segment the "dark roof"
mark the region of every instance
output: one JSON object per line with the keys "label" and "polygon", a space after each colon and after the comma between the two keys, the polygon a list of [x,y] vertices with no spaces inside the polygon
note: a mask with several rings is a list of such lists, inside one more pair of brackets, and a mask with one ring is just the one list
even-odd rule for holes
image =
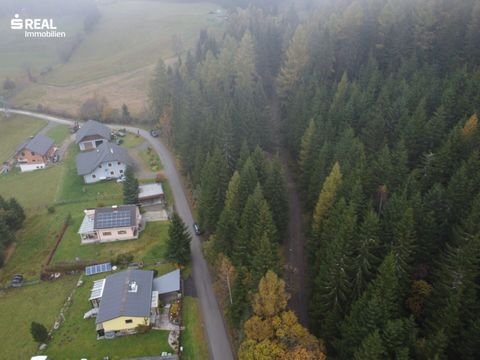
{"label": "dark roof", "polygon": [[[150,317],[152,294],[153,271],[147,270],[138,270],[130,269],[108,276],[106,280],[96,321],[97,324],[122,316],[143,317]],[[137,288],[136,292],[129,292],[131,282],[135,282]]]}
{"label": "dark roof", "polygon": [[27,149],[36,153],[40,155],[45,155],[48,151],[54,144],[54,140],[46,136],[41,134],[36,134],[33,138],[26,141],[17,147],[17,153],[24,149]]}
{"label": "dark roof", "polygon": [[95,209],[94,220],[94,229],[105,229],[119,227],[128,227],[136,225],[136,221],[137,205],[120,205],[122,206],[107,207]]}
{"label": "dark roof", "polygon": [[91,173],[98,166],[104,162],[115,161],[119,161],[124,163],[130,166],[133,162],[126,149],[111,143],[105,142],[95,149],[96,150],[81,153],[77,155],[76,160],[77,174],[83,176]]}
{"label": "dark roof", "polygon": [[158,291],[159,295],[165,294],[181,290],[180,289],[180,268],[173,271],[162,276],[158,277],[153,280],[153,290]]}
{"label": "dark roof", "polygon": [[88,120],[85,124],[83,124],[77,132],[75,138],[77,144],[82,141],[82,139],[88,136],[98,135],[110,141],[111,134],[111,130],[106,126],[96,121],[92,120]]}

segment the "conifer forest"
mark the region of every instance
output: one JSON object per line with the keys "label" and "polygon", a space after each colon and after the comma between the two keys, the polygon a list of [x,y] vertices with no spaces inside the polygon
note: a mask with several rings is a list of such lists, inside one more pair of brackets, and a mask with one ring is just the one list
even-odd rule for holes
{"label": "conifer forest", "polygon": [[[480,0],[345,0],[265,1],[222,1],[230,9],[225,31],[201,31],[195,48],[168,65],[159,61],[151,80],[149,100],[169,145],[176,152],[198,214],[198,223],[203,232],[203,251],[218,276],[215,286],[240,359],[478,359],[480,349],[480,131],[477,114],[480,109]],[[303,254],[300,286],[292,289],[288,252]],[[303,237],[298,248],[291,249],[291,212],[299,213],[298,221]],[[290,201],[292,190],[298,195],[300,207]],[[288,304],[295,296],[304,302],[298,306]]]}

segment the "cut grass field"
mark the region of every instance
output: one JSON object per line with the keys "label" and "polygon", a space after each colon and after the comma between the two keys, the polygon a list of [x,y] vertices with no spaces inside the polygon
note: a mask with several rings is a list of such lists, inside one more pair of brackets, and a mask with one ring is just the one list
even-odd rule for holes
{"label": "cut grass field", "polygon": [[12,289],[5,292],[0,292],[0,312],[2,320],[0,323],[0,335],[2,342],[0,353],[0,359],[28,359],[37,353],[37,345],[33,340],[30,333],[30,325],[32,321],[38,322],[50,329],[59,313],[60,309],[76,284],[78,277],[70,277],[65,277],[53,282],[45,282],[16,289]]}
{"label": "cut grass field", "polygon": [[188,296],[183,299],[183,324],[186,328],[182,334],[182,344],[183,348],[182,359],[191,360],[201,360],[208,359],[209,355],[202,323],[198,299]]}
{"label": "cut grass field", "polygon": [[73,299],[72,304],[67,313],[65,322],[58,331],[54,332],[53,337],[46,351],[49,358],[66,360],[86,358],[91,359],[102,359],[104,355],[109,357],[114,360],[151,355],[160,355],[162,351],[172,351],[167,342],[168,336],[168,331],[151,331],[147,334],[134,335],[122,337],[111,340],[96,340],[95,319],[83,319],[83,315],[92,307],[88,300],[93,281],[106,275],[98,275],[93,277],[83,277],[84,283],[76,292]]}
{"label": "cut grass field", "polygon": [[0,163],[4,162],[14,155],[16,148],[30,136],[34,135],[46,125],[46,121],[20,115],[12,115],[7,118],[3,116],[3,113],[0,113]]}
{"label": "cut grass field", "polygon": [[[226,24],[222,18],[207,13],[218,8],[216,4],[197,1],[180,1],[118,0],[97,2],[101,17],[94,30],[83,36],[83,40],[67,63],[61,65],[57,59],[57,50],[46,45],[44,54],[38,54],[39,47],[31,45],[37,57],[33,69],[41,69],[48,65],[52,65],[52,71],[43,76],[39,76],[36,83],[30,83],[15,95],[13,100],[17,106],[34,108],[39,104],[75,115],[81,103],[96,93],[107,98],[112,107],[119,109],[125,102],[133,114],[141,113],[145,108],[146,92],[153,67],[160,58],[167,60],[175,57],[172,42],[174,36],[180,39],[184,49],[193,48],[201,29],[207,28],[212,32],[219,32]],[[13,59],[9,58],[4,61],[8,64],[7,75],[16,79],[17,75],[26,73],[19,63],[15,69]],[[8,43],[9,47],[23,46],[21,41]],[[21,50],[6,48],[15,54]],[[29,46],[25,46],[21,51],[28,51]],[[0,70],[3,64],[0,58]]]}

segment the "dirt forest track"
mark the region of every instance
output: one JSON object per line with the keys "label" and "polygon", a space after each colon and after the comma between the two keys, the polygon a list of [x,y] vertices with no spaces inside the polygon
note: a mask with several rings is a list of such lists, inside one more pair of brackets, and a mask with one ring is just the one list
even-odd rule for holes
{"label": "dirt forest track", "polygon": [[305,249],[306,241],[304,229],[303,209],[296,183],[290,166],[294,162],[285,146],[282,146],[282,138],[280,132],[280,112],[278,100],[274,94],[270,104],[271,125],[273,130],[273,146],[280,159],[287,186],[289,208],[288,217],[289,221],[287,238],[285,244],[285,255],[284,276],[288,290],[291,295],[289,302],[289,308],[295,312],[302,326],[308,326],[308,308],[307,303],[308,295],[308,291],[306,279],[306,264]]}
{"label": "dirt forest track", "polygon": [[[164,172],[169,181],[173,193],[176,211],[185,222],[192,236],[191,250],[192,260],[192,274],[197,294],[199,298],[204,322],[204,327],[207,338],[210,353],[210,357],[215,360],[234,360],[234,355],[227,334],[226,329],[217,300],[214,294],[210,274],[205,260],[202,253],[201,243],[200,238],[193,233],[191,225],[194,221],[180,177],[175,166],[174,158],[159,138],[152,138],[147,130],[134,127],[114,124],[108,124],[109,127],[118,128],[125,128],[129,131],[141,136],[150,143],[152,147],[158,154],[164,167]],[[10,113],[25,115],[42,119],[66,125],[72,125],[74,120],[47,115],[40,113],[28,111],[9,109]]]}

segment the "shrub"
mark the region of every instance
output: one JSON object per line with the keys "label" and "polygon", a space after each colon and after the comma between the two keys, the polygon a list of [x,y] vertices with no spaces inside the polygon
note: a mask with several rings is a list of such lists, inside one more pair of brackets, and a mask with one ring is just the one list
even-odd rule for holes
{"label": "shrub", "polygon": [[31,328],[30,330],[33,338],[36,342],[43,343],[47,341],[48,339],[48,332],[44,325],[43,325],[39,323],[33,322],[31,324]]}
{"label": "shrub", "polygon": [[48,214],[52,214],[55,213],[56,208],[54,207],[56,206],[52,205],[48,207],[47,210]]}

